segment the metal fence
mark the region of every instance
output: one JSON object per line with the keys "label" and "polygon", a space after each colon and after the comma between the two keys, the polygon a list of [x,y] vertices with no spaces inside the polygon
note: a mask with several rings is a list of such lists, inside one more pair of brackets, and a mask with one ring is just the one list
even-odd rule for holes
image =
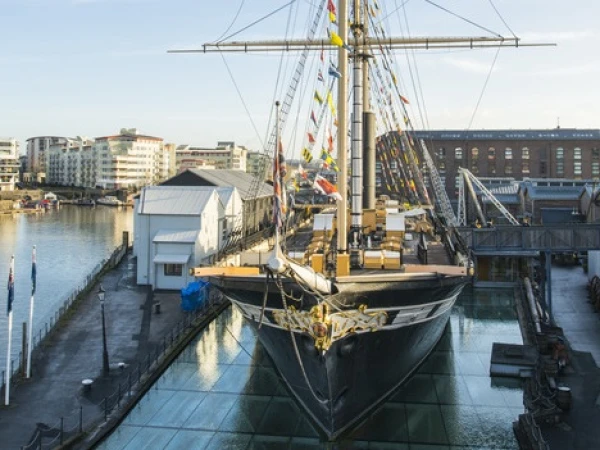
{"label": "metal fence", "polygon": [[[36,332],[32,333],[32,352],[36,350],[49,334],[54,330],[56,326],[73,305],[80,296],[88,292],[93,285],[100,274],[115,267],[120,262],[127,252],[127,246],[121,245],[114,250],[110,257],[98,264],[94,268],[82,281],[79,285],[66,295],[62,303],[58,308]],[[20,350],[17,363],[11,358],[11,384],[18,385],[24,372],[24,363],[23,352]],[[2,374],[2,380],[0,385],[0,389],[4,391],[6,382],[5,372],[3,369]]]}
{"label": "metal fence", "polygon": [[84,412],[82,407],[68,416],[62,417],[52,426],[38,426],[28,445],[21,446],[21,450],[44,450],[53,449],[79,440],[87,433],[93,430],[101,424],[120,414],[138,401],[148,387],[151,382],[151,376],[156,374],[164,360],[187,338],[197,331],[197,325],[227,303],[216,291],[211,291],[206,287],[204,292],[205,300],[199,308],[191,312],[171,330],[153,350],[126,371],[124,371],[116,389],[97,404],[97,413],[91,417],[84,417]]}

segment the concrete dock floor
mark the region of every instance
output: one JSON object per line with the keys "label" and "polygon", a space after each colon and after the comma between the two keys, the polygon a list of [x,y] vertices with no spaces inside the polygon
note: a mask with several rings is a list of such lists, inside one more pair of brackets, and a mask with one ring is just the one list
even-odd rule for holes
{"label": "concrete dock floor", "polygon": [[[109,376],[103,376],[103,351],[101,310],[96,285],[89,295],[72,308],[71,312],[33,353],[32,362],[32,378],[11,385],[9,406],[0,406],[0,449],[19,449],[28,444],[35,434],[38,427],[56,429],[64,417],[64,430],[71,430],[79,423],[80,407],[82,412],[84,427],[104,415],[102,400],[116,391],[119,382],[125,382],[127,371],[142,360],[158,346],[173,327],[184,319],[186,313],[181,309],[179,292],[171,292],[148,294],[147,288],[136,286],[135,259],[128,253],[119,266],[102,277],[100,281],[105,291],[105,315],[107,347],[109,359]],[[85,378],[93,380],[91,390],[85,392],[82,383]],[[162,304],[158,315],[153,305],[158,301]],[[52,436],[43,440],[45,446],[52,440]],[[125,369],[119,369],[119,363],[125,363]]]}
{"label": "concrete dock floor", "polygon": [[600,361],[600,314],[594,311],[593,306],[588,302],[587,277],[581,266],[552,266],[552,293],[553,315],[558,326],[562,327],[570,349],[570,364],[558,378],[558,382],[563,384],[571,389],[572,405],[559,424],[542,426],[542,433],[551,450],[590,449],[600,449],[600,370],[597,365]]}

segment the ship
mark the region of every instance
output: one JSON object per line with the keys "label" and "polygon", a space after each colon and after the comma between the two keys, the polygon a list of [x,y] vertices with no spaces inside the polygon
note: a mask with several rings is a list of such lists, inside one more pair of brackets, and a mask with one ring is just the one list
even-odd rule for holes
{"label": "ship", "polygon": [[[518,39],[492,37],[436,38],[392,38],[370,33],[367,18],[373,11],[373,3],[354,2],[354,14],[350,21],[346,0],[319,2],[326,19],[333,17],[338,25],[324,40],[311,36],[303,40],[244,42],[220,42],[203,45],[199,52],[256,51],[322,51],[326,49],[336,52],[337,64],[333,71],[337,88],[337,143],[337,178],[319,184],[320,191],[336,201],[310,216],[307,224],[290,235],[286,231],[286,201],[284,176],[287,169],[281,143],[282,117],[291,105],[277,105],[272,147],[273,161],[274,244],[267,264],[258,267],[225,265],[192,269],[197,277],[206,277],[252,324],[287,388],[323,436],[332,442],[351,430],[367,418],[407,380],[426,359],[442,335],[457,297],[472,278],[473,270],[468,251],[454,227],[456,220],[445,190],[424,142],[413,140],[406,108],[407,99],[395,88],[387,99],[394,97],[403,116],[391,118],[392,130],[378,134],[366,74],[384,70],[374,60],[398,48],[413,48],[497,46],[518,43]],[[375,167],[378,161],[389,169],[392,158],[400,168],[390,180],[393,194],[376,197]],[[348,101],[348,60],[352,59],[352,121],[349,125],[347,109],[341,105]],[[386,86],[397,87],[388,70]],[[321,98],[322,111],[335,108]],[[422,164],[428,166],[429,184],[423,175]],[[351,129],[351,142],[349,146],[346,130]],[[311,114],[315,126],[322,120]]]}

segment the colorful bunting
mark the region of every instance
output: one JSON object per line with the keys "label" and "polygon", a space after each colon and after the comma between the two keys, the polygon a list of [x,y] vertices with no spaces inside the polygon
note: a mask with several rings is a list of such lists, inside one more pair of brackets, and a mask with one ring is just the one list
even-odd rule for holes
{"label": "colorful bunting", "polygon": [[314,98],[321,106],[323,103],[323,99],[317,90],[316,92],[315,90]]}
{"label": "colorful bunting", "polygon": [[330,196],[340,201],[343,200],[341,196],[334,185],[325,178],[319,175],[317,175],[313,184],[313,187],[323,194]]}
{"label": "colorful bunting", "polygon": [[328,91],[327,96],[327,101],[332,115],[335,116],[336,114],[336,109],[333,101],[333,97],[331,91]]}
{"label": "colorful bunting", "polygon": [[401,101],[405,104],[410,104],[407,98],[401,95],[400,96]]}
{"label": "colorful bunting", "polygon": [[338,79],[341,78],[341,74],[337,69],[335,66],[331,65],[328,70],[328,74]]}
{"label": "colorful bunting", "polygon": [[316,141],[314,135],[312,133],[308,132],[307,134],[309,143],[312,144],[314,144]]}
{"label": "colorful bunting", "polygon": [[308,148],[304,148],[302,153],[303,155],[304,160],[308,163],[310,163],[311,162],[313,158],[311,153],[309,149]]}
{"label": "colorful bunting", "polygon": [[311,111],[311,119],[313,122],[316,128],[318,126],[316,117],[314,111]]}

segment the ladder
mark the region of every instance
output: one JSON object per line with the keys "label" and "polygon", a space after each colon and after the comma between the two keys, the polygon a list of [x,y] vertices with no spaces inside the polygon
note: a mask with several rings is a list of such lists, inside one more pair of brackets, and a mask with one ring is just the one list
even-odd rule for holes
{"label": "ladder", "polygon": [[423,157],[430,176],[437,204],[440,208],[442,214],[446,220],[446,223],[451,226],[457,226],[457,220],[453,210],[443,182],[442,181],[437,170],[426,145],[422,138],[420,141]]}
{"label": "ladder", "polygon": [[[276,139],[280,132],[284,129],[286,120],[293,102],[299,84],[303,74],[307,58],[310,50],[310,46],[306,45],[303,50],[296,66],[294,74],[287,91],[280,110],[280,123],[274,125],[266,145],[264,155],[267,157],[259,159],[258,173],[254,177],[247,193],[250,198],[256,198],[261,186],[264,182],[266,177],[266,169],[270,166],[276,146]],[[321,21],[322,13],[325,9],[325,0],[323,0],[321,7],[317,8],[316,14],[307,38],[309,42],[313,40],[319,25]],[[276,127],[280,127],[279,131]]]}

